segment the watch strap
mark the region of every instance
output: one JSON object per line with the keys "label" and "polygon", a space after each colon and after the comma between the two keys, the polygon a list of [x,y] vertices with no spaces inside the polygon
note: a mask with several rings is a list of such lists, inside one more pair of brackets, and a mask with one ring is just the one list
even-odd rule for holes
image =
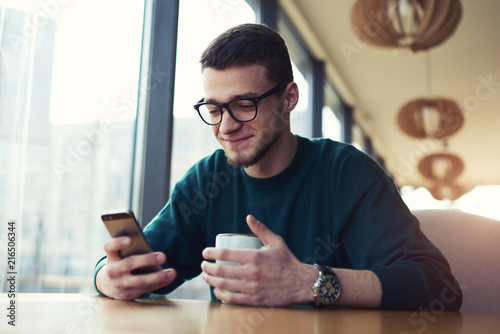
{"label": "watch strap", "polygon": [[341,288],[340,283],[338,280],[338,278],[332,269],[328,266],[315,263],[314,265],[318,268],[319,272],[318,278],[312,288],[313,292],[313,296],[315,299],[315,301],[311,302],[310,305],[316,308],[319,308],[332,305],[336,302],[335,301],[331,304],[322,303],[322,301],[320,297],[316,295],[316,291],[318,283],[324,276],[330,276],[337,282],[338,286],[339,295],[337,297],[340,295]]}
{"label": "watch strap", "polygon": [[316,266],[321,274],[322,272],[323,274],[324,275],[332,275],[336,277],[336,276],[332,269],[328,266],[315,263],[314,266]]}

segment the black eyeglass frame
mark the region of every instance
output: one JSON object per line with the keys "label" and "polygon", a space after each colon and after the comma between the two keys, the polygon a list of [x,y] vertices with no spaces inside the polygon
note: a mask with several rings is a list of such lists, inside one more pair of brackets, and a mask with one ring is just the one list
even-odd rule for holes
{"label": "black eyeglass frame", "polygon": [[[258,103],[265,98],[270,96],[284,89],[290,83],[282,83],[275,86],[258,97],[253,98],[251,97],[245,97],[234,99],[225,103],[207,102],[203,102],[204,98],[200,99],[193,107],[198,113],[201,119],[208,125],[212,126],[220,124],[222,120],[224,109],[228,111],[231,117],[238,122],[248,122],[252,121],[257,117],[258,109]],[[254,117],[248,120],[240,120],[236,118],[229,107],[230,104],[236,101],[240,101],[245,100],[252,101],[255,106],[255,113]],[[210,123],[205,120],[202,116],[199,110],[200,107],[209,104],[216,105],[219,109],[221,114],[219,122],[215,123]]]}

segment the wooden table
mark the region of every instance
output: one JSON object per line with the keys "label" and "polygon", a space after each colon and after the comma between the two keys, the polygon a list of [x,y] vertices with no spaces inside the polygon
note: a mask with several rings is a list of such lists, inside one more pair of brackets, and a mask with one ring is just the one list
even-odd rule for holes
{"label": "wooden table", "polygon": [[3,311],[0,326],[0,333],[42,333],[59,334],[66,333],[212,333],[223,334],[227,333],[246,334],[271,333],[363,333],[392,333],[397,334],[416,333],[420,334],[469,333],[480,334],[485,333],[500,334],[500,314],[402,311],[386,311],[343,309],[327,309],[317,310],[307,307],[269,308],[257,308],[189,300],[143,299],[131,302],[117,301],[91,295],[75,294],[18,294],[15,303],[15,327],[8,325],[8,308],[10,300],[6,294],[0,294],[0,307]]}

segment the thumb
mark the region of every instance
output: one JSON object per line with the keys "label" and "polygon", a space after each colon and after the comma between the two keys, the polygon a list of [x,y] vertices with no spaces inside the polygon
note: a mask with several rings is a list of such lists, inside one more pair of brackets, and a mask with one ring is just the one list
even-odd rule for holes
{"label": "thumb", "polygon": [[272,231],[259,221],[255,217],[251,215],[247,215],[246,220],[247,223],[252,232],[263,242],[264,246],[270,246],[277,243],[281,238],[281,237],[272,232]]}

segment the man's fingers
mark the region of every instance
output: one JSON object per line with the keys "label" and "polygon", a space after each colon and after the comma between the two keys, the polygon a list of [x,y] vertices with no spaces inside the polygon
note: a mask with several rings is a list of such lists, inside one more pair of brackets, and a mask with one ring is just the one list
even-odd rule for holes
{"label": "man's fingers", "polygon": [[160,252],[155,252],[146,254],[135,255],[124,258],[119,258],[119,260],[113,261],[108,261],[108,270],[110,277],[118,277],[131,272],[137,269],[145,267],[160,265],[166,261],[166,257],[164,253]]}
{"label": "man's fingers", "polygon": [[151,291],[169,284],[175,279],[176,275],[176,270],[169,268],[156,272],[147,274],[133,275],[128,275],[124,277],[123,284],[122,288],[126,289],[139,287],[144,290]]}
{"label": "man's fingers", "polygon": [[203,250],[202,255],[206,260],[214,260],[230,262],[234,262],[239,264],[252,263],[258,264],[262,260],[263,254],[261,254],[262,249],[232,249],[222,248],[208,247]]}
{"label": "man's fingers", "polygon": [[112,238],[106,241],[104,245],[104,250],[107,254],[108,260],[117,260],[121,259],[120,252],[121,250],[125,249],[131,245],[131,238],[126,236],[124,236],[120,237]]}
{"label": "man's fingers", "polygon": [[201,265],[202,271],[212,276],[223,277],[227,277],[231,278],[242,279],[246,277],[248,271],[246,267],[249,265],[243,266],[237,266],[226,264],[207,262],[209,261],[203,261]]}
{"label": "man's fingers", "polygon": [[[263,272],[259,267],[259,265],[248,263],[236,266],[218,263],[212,263],[207,261],[203,261],[201,266],[204,278],[210,277],[228,279],[239,288],[235,290],[242,291],[243,287],[246,291],[253,283],[259,280],[265,280],[269,277],[268,273]],[[236,286],[228,287],[216,284],[212,286],[233,290]],[[210,281],[216,283],[221,281]],[[242,287],[240,287],[241,284],[246,284]],[[211,283],[206,280],[209,284]]]}
{"label": "man's fingers", "polygon": [[202,277],[206,283],[213,287],[218,288],[224,290],[236,291],[238,292],[243,290],[244,286],[244,281],[237,279],[226,278],[213,276],[208,274],[206,272],[202,273]]}
{"label": "man's fingers", "polygon": [[171,284],[177,274],[175,270],[171,268],[153,273],[137,275],[125,275],[122,277],[113,281],[113,288],[114,292],[112,296],[113,298],[123,300],[129,300],[134,299],[148,292],[150,292]]}

